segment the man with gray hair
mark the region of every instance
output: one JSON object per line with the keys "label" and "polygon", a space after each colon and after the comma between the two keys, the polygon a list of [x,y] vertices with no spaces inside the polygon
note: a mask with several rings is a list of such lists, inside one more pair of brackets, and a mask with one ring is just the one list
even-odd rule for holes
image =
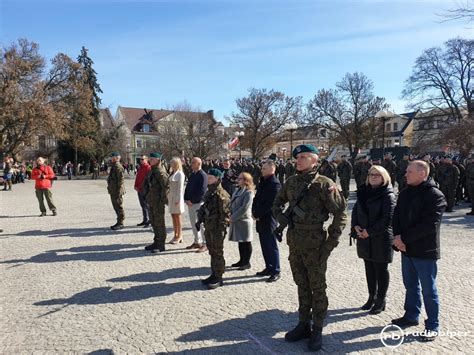
{"label": "man with gray hair", "polygon": [[55,179],[55,175],[53,169],[45,164],[45,159],[41,157],[37,157],[37,166],[32,170],[32,180],[35,180],[35,188],[36,194],[39,204],[41,213],[40,217],[46,216],[46,208],[44,204],[44,197],[46,200],[49,208],[54,216],[58,214],[52,198],[52,194],[51,190],[52,184],[51,180]]}
{"label": "man with gray hair", "polygon": [[205,238],[201,230],[197,230],[195,225],[197,221],[197,212],[204,202],[204,196],[207,190],[207,174],[202,169],[202,161],[199,157],[194,157],[191,162],[191,167],[192,171],[188,179],[184,194],[184,198],[185,202],[188,207],[188,213],[194,237],[194,242],[185,249],[196,249],[197,252],[203,252],[207,251]]}

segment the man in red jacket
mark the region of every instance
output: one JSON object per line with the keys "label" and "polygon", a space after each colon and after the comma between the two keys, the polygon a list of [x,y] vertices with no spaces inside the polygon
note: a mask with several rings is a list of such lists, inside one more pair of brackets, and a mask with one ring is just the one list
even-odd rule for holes
{"label": "man in red jacket", "polygon": [[150,223],[148,216],[148,211],[145,199],[144,182],[146,177],[149,173],[151,171],[151,167],[148,162],[148,159],[146,155],[142,155],[140,159],[140,165],[137,171],[134,187],[138,194],[139,202],[142,209],[143,221],[136,226],[141,226],[148,227]]}
{"label": "man in red jacket", "polygon": [[52,198],[52,194],[51,189],[52,185],[51,180],[55,178],[55,175],[51,167],[44,164],[45,163],[45,159],[41,157],[37,157],[37,165],[32,171],[32,179],[35,180],[35,185],[36,195],[39,202],[41,214],[40,217],[46,216],[46,208],[44,204],[44,199],[45,197],[49,208],[52,212],[53,216],[57,216],[57,211]]}

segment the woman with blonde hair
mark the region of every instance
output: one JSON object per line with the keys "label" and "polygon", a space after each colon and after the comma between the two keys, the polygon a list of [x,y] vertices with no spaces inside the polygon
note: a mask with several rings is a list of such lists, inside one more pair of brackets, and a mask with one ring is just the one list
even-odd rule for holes
{"label": "woman with blonde hair", "polygon": [[174,236],[170,243],[175,244],[183,242],[182,231],[182,221],[181,214],[184,213],[184,186],[185,176],[183,172],[181,158],[173,158],[170,163],[170,170],[168,198],[168,205],[172,218],[174,232]]}
{"label": "woman with blonde hair", "polygon": [[237,267],[241,270],[245,270],[251,268],[250,261],[252,250],[253,230],[252,205],[255,187],[253,182],[253,178],[248,172],[242,172],[237,179],[238,185],[238,189],[233,193],[231,201],[231,211],[229,235],[229,240],[231,241],[238,242],[240,259],[237,263],[232,264],[232,267]]}
{"label": "woman with blonde hair", "polygon": [[392,221],[396,200],[388,171],[380,165],[373,165],[369,170],[365,184],[360,185],[357,191],[357,200],[352,210],[351,237],[356,239],[358,257],[364,260],[367,285],[369,296],[367,302],[360,308],[364,310],[370,310],[370,314],[378,314],[385,310],[387,292],[389,284],[389,277],[388,264],[392,262],[393,256],[392,242],[393,240]]}

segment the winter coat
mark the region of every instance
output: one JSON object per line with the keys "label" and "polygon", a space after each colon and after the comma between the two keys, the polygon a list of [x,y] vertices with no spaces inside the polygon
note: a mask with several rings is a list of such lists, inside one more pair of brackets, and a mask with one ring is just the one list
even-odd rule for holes
{"label": "winter coat", "polygon": [[184,183],[185,177],[182,171],[178,170],[169,177],[168,204],[170,214],[180,214],[184,213],[185,209],[184,202]]}
{"label": "winter coat", "polygon": [[428,180],[417,186],[409,186],[400,192],[394,213],[393,222],[393,231],[394,235],[401,235],[401,239],[406,246],[405,256],[429,259],[440,259],[440,226],[443,213],[447,205],[445,197],[442,192],[438,189],[432,178],[428,178]]}
{"label": "winter coat", "polygon": [[253,222],[252,213],[253,191],[243,188],[239,188],[233,193],[231,200],[231,222],[229,230],[229,240],[237,242],[248,242],[253,240]]}
{"label": "winter coat", "polygon": [[146,178],[146,177],[151,170],[151,166],[147,163],[145,164],[140,164],[137,171],[134,187],[136,188],[137,192],[142,192],[143,190],[143,184]]}
{"label": "winter coat", "polygon": [[[39,190],[50,189],[52,186],[51,180],[55,178],[55,175],[51,167],[46,165],[40,165],[42,166],[38,166],[32,170],[32,174],[31,179],[35,180],[35,189]],[[41,176],[45,177],[42,180]]]}
{"label": "winter coat", "polygon": [[277,226],[277,222],[272,213],[272,206],[278,192],[281,188],[280,181],[273,175],[267,178],[262,177],[257,188],[257,191],[252,204],[252,213],[254,218],[259,220],[256,223],[256,229],[258,233],[269,234],[273,233]]}
{"label": "winter coat", "polygon": [[359,258],[370,261],[381,263],[391,263],[393,258],[392,240],[393,242],[392,221],[396,201],[396,197],[391,186],[384,186],[374,189],[364,184],[358,187],[357,196],[357,200],[353,208],[351,221],[352,233],[355,233],[354,226],[359,226],[363,229],[366,229],[369,237],[364,239],[357,237],[357,254]]}

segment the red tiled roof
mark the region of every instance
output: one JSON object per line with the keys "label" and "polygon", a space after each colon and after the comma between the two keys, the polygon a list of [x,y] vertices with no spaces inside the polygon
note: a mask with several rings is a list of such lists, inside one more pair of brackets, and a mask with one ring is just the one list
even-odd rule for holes
{"label": "red tiled roof", "polygon": [[112,115],[108,107],[104,109],[100,109],[100,112],[102,120],[102,128],[106,129],[110,129],[114,127],[115,125],[115,123]]}

